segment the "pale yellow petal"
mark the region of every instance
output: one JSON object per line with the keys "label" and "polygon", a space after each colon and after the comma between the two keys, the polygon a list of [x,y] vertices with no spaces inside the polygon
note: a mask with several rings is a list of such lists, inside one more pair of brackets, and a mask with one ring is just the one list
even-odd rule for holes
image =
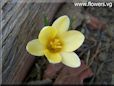
{"label": "pale yellow petal", "polygon": [[40,42],[43,44],[47,44],[47,41],[50,39],[54,38],[56,36],[57,32],[57,30],[50,26],[47,26],[45,27],[40,31],[39,36],[40,37],[38,37]]}
{"label": "pale yellow petal", "polygon": [[31,40],[30,43],[29,41],[26,47],[26,49],[31,55],[40,56],[44,55],[44,48],[41,43],[40,43],[38,39],[33,39],[35,40]]}
{"label": "pale yellow petal", "polygon": [[70,52],[75,50],[79,48],[82,44],[83,43],[85,38],[84,36],[81,32],[74,30],[70,30],[72,31],[68,31],[64,33],[61,35],[60,36],[60,37],[63,41],[63,50],[65,51],[69,51],[67,52],[71,51]]}
{"label": "pale yellow petal", "polygon": [[62,63],[70,67],[71,67],[75,68],[80,66],[81,64],[81,62],[77,54],[73,52],[66,52],[68,53],[64,53],[60,54],[62,55]]}
{"label": "pale yellow petal", "polygon": [[70,20],[68,16],[64,15],[65,16],[62,16],[55,20],[56,21],[52,24],[52,28],[53,27],[59,30],[59,33],[62,33],[68,30],[70,24]]}
{"label": "pale yellow petal", "polygon": [[45,50],[45,55],[50,63],[57,63],[61,62],[62,59],[59,53],[54,53],[47,50]]}

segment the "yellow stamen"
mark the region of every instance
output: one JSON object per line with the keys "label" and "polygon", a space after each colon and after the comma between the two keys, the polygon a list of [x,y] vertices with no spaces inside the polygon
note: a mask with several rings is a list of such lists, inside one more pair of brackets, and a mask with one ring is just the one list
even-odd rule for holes
{"label": "yellow stamen", "polygon": [[49,51],[53,52],[57,52],[61,51],[62,47],[62,43],[59,38],[55,38],[50,40],[49,41],[47,45],[47,49],[48,47]]}

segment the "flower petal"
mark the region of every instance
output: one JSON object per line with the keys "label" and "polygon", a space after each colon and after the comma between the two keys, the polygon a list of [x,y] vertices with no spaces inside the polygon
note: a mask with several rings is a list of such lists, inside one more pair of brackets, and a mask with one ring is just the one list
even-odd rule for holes
{"label": "flower petal", "polygon": [[40,31],[39,36],[39,41],[44,44],[47,44],[47,41],[50,39],[55,37],[57,33],[57,29],[54,29],[54,28],[50,26],[47,26],[45,27]]}
{"label": "flower petal", "polygon": [[55,20],[56,21],[52,24],[52,28],[53,27],[59,30],[59,33],[62,33],[68,30],[70,24],[70,20],[68,16],[64,15],[65,16],[62,16]]}
{"label": "flower petal", "polygon": [[59,53],[55,53],[48,51],[50,50],[45,50],[45,55],[50,63],[57,63],[61,62],[62,59]]}
{"label": "flower petal", "polygon": [[26,47],[26,50],[31,54],[36,56],[40,56],[44,55],[44,48],[41,44],[38,39],[35,39],[29,42],[28,43]]}
{"label": "flower petal", "polygon": [[70,67],[74,67],[72,68],[79,67],[81,64],[81,62],[77,54],[73,52],[66,52],[68,53],[64,53],[60,54],[62,55],[62,63]]}
{"label": "flower petal", "polygon": [[85,38],[84,36],[81,32],[74,30],[70,30],[72,31],[68,31],[64,33],[61,35],[60,34],[60,38],[64,41],[63,42],[64,47],[63,45],[63,51],[69,51],[67,52],[71,51],[70,52],[75,50],[79,48],[82,44],[83,43]]}

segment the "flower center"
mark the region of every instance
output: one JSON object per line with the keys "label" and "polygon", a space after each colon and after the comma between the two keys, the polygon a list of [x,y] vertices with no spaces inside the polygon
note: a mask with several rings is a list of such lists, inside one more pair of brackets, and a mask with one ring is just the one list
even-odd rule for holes
{"label": "flower center", "polygon": [[62,47],[62,43],[59,38],[55,38],[50,40],[49,41],[47,47],[50,51],[55,53],[61,51]]}

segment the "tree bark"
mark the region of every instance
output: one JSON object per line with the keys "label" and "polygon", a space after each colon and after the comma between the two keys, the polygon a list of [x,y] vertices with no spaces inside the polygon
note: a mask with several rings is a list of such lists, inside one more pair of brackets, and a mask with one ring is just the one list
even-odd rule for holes
{"label": "tree bark", "polygon": [[2,22],[1,20],[2,26],[2,33],[0,33],[1,36],[2,34],[2,48],[0,48],[0,51],[2,51],[2,83],[5,84],[12,84],[21,83],[25,77],[30,68],[33,63],[35,58],[29,54],[27,53],[26,48],[26,44],[31,40],[37,38],[39,32],[42,28],[44,25],[43,18],[44,20],[44,15],[46,15],[51,23],[53,17],[58,9],[60,7],[61,3],[45,3],[25,2],[25,0],[24,0],[24,4],[23,2],[18,2],[18,0],[7,0],[7,1],[2,3]]}

